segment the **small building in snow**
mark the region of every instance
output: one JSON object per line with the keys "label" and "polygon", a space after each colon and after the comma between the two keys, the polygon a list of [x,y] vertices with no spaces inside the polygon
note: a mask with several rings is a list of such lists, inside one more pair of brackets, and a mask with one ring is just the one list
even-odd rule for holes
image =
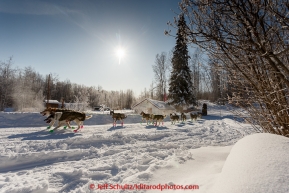
{"label": "small building in snow", "polygon": [[132,109],[134,109],[136,113],[140,114],[143,110],[144,113],[159,115],[168,115],[171,113],[175,112],[176,110],[175,108],[167,104],[166,102],[162,101],[153,100],[148,98],[146,98],[132,107]]}
{"label": "small building in snow", "polygon": [[59,107],[61,104],[56,100],[47,100],[49,101],[45,100],[44,101],[44,106],[47,108],[51,107],[52,108],[59,108]]}

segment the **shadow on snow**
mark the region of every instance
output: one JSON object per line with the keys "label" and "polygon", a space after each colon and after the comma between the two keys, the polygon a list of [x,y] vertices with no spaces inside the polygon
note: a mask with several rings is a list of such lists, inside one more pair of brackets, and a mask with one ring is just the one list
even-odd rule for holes
{"label": "shadow on snow", "polygon": [[20,140],[42,140],[59,139],[64,139],[70,137],[75,137],[82,134],[77,133],[73,133],[72,129],[71,132],[67,132],[60,130],[55,131],[54,133],[50,133],[49,130],[43,130],[39,131],[30,133],[24,133],[16,134],[8,136],[8,138],[12,139],[15,138],[23,138]]}
{"label": "shadow on snow", "polygon": [[106,131],[112,131],[120,129],[123,129],[127,127],[124,126],[113,126]]}

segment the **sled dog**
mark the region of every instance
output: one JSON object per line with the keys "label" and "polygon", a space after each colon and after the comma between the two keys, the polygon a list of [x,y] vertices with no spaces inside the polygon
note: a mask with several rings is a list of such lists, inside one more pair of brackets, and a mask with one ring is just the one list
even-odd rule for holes
{"label": "sled dog", "polygon": [[67,125],[70,129],[71,128],[70,121],[74,121],[78,126],[76,130],[74,130],[75,132],[80,129],[82,125],[84,120],[90,119],[93,116],[91,115],[86,116],[86,114],[82,112],[72,111],[64,111],[62,112],[56,112],[51,114],[51,118],[50,118],[52,122],[52,126],[55,122],[56,121],[58,121],[58,126],[55,127],[52,132],[63,125]]}
{"label": "sled dog", "polygon": [[[49,123],[49,124],[48,128],[52,127],[56,121],[54,118],[56,112],[73,112],[73,110],[66,109],[54,108],[49,108],[51,107],[47,108],[39,113],[42,114],[40,115],[47,116],[47,118],[43,120],[47,122],[45,123]],[[66,125],[69,126],[71,125]]]}
{"label": "sled dog", "polygon": [[54,130],[58,128],[62,125],[66,125],[65,124],[70,128],[71,128],[70,121],[74,121],[78,126],[77,130],[81,127],[83,127],[83,121],[88,119],[92,117],[92,115],[86,116],[85,113],[80,112],[72,110],[55,108],[48,108],[43,111],[39,113],[43,115],[48,117],[43,121],[45,121],[50,124],[49,125],[48,129],[49,128],[54,125],[55,122],[58,121],[58,126],[53,129]]}
{"label": "sled dog", "polygon": [[116,121],[118,120],[122,121],[121,122],[122,127],[124,122],[123,121],[127,116],[125,114],[121,113],[114,113],[114,110],[113,110],[111,111],[110,112],[111,117],[112,115],[113,121],[113,126],[116,126]]}
{"label": "sled dog", "polygon": [[190,113],[191,121],[196,120],[197,120],[198,116],[199,115],[195,114]]}
{"label": "sled dog", "polygon": [[142,111],[140,114],[142,117],[142,123],[145,119],[148,126],[149,121],[151,121],[152,120],[151,115],[152,114],[147,114]]}
{"label": "sled dog", "polygon": [[181,113],[181,118],[182,122],[185,122],[186,120],[186,115],[183,113]]}
{"label": "sled dog", "polygon": [[157,115],[151,114],[151,118],[153,122],[156,121],[155,124],[155,126],[157,126],[157,122],[159,122],[159,126],[161,121],[163,126],[163,122],[166,116],[167,115]]}
{"label": "sled dog", "polygon": [[174,116],[171,112],[170,117],[170,119],[173,125],[174,124],[175,124],[176,121],[180,122],[179,121],[179,116],[175,114]]}
{"label": "sled dog", "polygon": [[202,113],[201,112],[197,112],[197,118],[202,118]]}

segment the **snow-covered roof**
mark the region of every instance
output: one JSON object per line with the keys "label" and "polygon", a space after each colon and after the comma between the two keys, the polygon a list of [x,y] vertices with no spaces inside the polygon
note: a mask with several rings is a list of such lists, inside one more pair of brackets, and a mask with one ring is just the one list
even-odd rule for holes
{"label": "snow-covered roof", "polygon": [[[60,103],[56,100],[48,100],[49,104],[58,104]],[[47,103],[47,100],[44,100],[45,103]]]}
{"label": "snow-covered roof", "polygon": [[141,103],[146,100],[153,104],[155,107],[161,110],[175,110],[175,108],[167,104],[166,102],[162,101],[155,100],[147,98],[143,100],[132,107],[133,108],[137,106]]}

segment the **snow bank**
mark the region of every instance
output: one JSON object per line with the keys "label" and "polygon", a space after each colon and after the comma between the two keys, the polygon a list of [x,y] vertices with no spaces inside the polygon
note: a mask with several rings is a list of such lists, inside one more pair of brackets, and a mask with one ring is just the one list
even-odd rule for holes
{"label": "snow bank", "polygon": [[276,192],[284,193],[285,192],[289,192],[288,180],[289,176],[289,139],[285,137],[276,135],[262,133],[264,134],[254,134],[246,137],[237,142],[233,147],[226,161],[219,177],[214,186],[212,187],[211,192],[218,193],[253,193]]}

